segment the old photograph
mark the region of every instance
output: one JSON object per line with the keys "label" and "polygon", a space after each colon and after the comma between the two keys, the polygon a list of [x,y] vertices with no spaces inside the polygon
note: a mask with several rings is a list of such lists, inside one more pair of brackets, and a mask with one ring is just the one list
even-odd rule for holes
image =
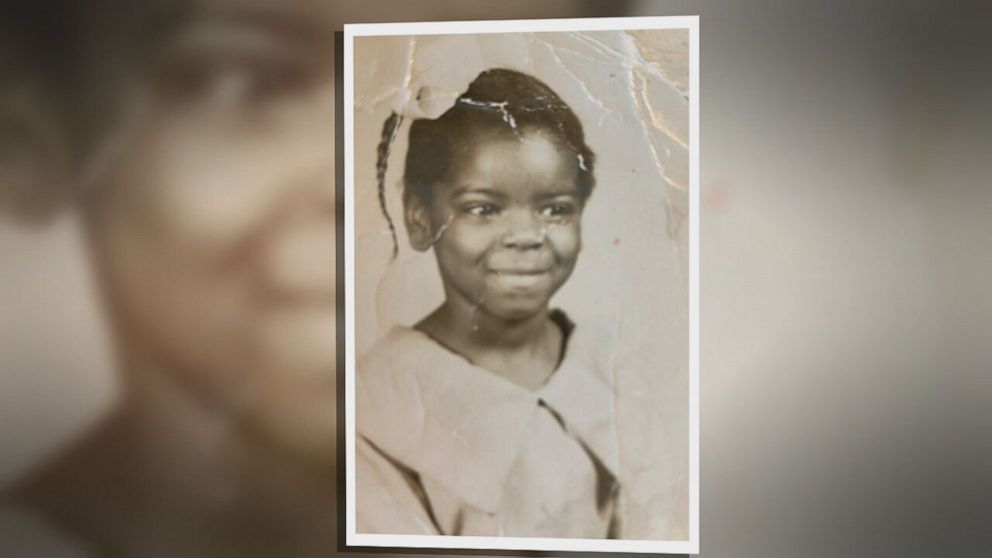
{"label": "old photograph", "polygon": [[644,552],[698,552],[698,21],[692,17],[361,25],[344,27],[345,182],[346,540],[348,546]]}

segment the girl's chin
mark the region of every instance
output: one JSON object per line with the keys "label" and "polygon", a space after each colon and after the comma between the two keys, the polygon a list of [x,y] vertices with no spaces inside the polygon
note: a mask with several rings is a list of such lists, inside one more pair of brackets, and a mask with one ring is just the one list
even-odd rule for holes
{"label": "girl's chin", "polygon": [[506,322],[520,322],[540,316],[546,315],[548,311],[548,299],[543,297],[537,300],[519,301],[500,301],[503,303],[487,304],[487,310],[490,315]]}

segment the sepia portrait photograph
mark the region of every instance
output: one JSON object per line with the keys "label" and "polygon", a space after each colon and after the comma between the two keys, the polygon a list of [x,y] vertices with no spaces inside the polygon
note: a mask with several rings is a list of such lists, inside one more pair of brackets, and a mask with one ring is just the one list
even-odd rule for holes
{"label": "sepia portrait photograph", "polygon": [[344,179],[346,545],[375,547],[698,553],[698,251],[698,19],[673,17],[347,25],[344,38]]}

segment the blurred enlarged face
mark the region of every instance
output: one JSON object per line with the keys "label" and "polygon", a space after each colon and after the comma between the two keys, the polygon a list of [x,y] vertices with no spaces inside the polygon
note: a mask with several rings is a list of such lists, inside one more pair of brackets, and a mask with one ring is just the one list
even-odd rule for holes
{"label": "blurred enlarged face", "polygon": [[577,185],[578,167],[575,155],[561,147],[546,134],[531,132],[516,138],[478,141],[465,160],[456,164],[447,184],[435,188],[430,211],[431,229],[437,240],[433,245],[449,301],[454,298],[500,319],[513,321],[531,317],[546,309],[550,298],[564,283],[572,272],[580,250],[580,221],[583,204]]}
{"label": "blurred enlarged face", "polygon": [[304,19],[207,16],[183,28],[167,46],[161,59],[131,98],[131,114],[120,136],[121,144],[92,211],[92,238],[125,352],[142,365],[165,367],[214,401],[288,437],[313,435],[313,443],[333,445],[335,350],[335,282],[333,33]]}

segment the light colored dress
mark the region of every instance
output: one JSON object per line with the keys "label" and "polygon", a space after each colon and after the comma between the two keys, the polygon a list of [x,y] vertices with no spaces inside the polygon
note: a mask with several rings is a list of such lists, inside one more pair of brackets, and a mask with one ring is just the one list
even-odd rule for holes
{"label": "light colored dress", "polygon": [[540,390],[532,392],[470,362],[416,329],[395,326],[359,363],[356,387],[356,489],[357,531],[363,533],[540,537],[606,538],[619,536],[618,500],[620,493],[613,390],[594,341],[582,338],[579,328],[568,334],[567,349],[557,370]]}

